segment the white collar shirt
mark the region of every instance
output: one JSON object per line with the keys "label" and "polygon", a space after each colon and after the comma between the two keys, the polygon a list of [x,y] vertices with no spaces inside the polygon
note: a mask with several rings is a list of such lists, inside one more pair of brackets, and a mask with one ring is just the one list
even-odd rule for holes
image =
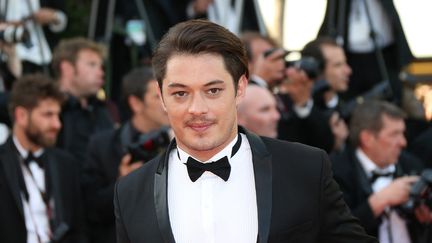
{"label": "white collar shirt", "polygon": [[231,150],[237,139],[237,137],[221,151],[212,157],[209,161],[214,161],[226,156],[230,159],[231,170],[229,179],[225,181],[211,172],[206,171],[195,182],[191,181],[185,164],[189,156],[186,152],[179,148],[173,149],[169,155],[168,170],[168,207],[170,222],[176,242],[181,243],[245,243],[256,242],[258,233],[258,222],[254,172],[250,145],[245,135],[241,133],[242,141],[238,152],[231,159]]}
{"label": "white collar shirt", "polygon": [[[411,243],[410,238],[407,226],[405,220],[395,211],[390,208],[386,208],[384,215],[378,231],[379,242],[384,243]],[[388,173],[394,173],[396,169],[395,165],[391,165],[385,168],[380,168],[360,149],[356,149],[356,155],[360,163],[368,178],[372,178],[372,171],[376,171],[383,174]],[[377,192],[383,189],[392,183],[393,179],[393,176],[389,176],[387,177],[380,177],[371,185],[373,192]],[[391,234],[392,240],[389,239]]]}
{"label": "white collar shirt", "polygon": [[[42,197],[41,192],[45,192],[45,174],[43,169],[38,166],[36,162],[30,162],[28,167],[21,163],[21,168],[24,179],[24,181],[28,194],[28,201],[23,192],[21,196],[23,204],[25,223],[27,231],[27,243],[32,243],[49,242],[50,229],[47,209]],[[28,155],[28,151],[24,149],[15,136],[14,135],[13,141],[21,157],[25,159]],[[34,153],[34,156],[39,157],[43,152],[42,148]]]}

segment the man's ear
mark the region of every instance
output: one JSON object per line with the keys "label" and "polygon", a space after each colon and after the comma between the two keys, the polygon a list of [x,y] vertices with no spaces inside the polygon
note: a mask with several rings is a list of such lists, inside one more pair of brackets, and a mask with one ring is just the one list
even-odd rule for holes
{"label": "man's ear", "polygon": [[26,108],[19,106],[15,108],[14,113],[14,123],[19,126],[24,127],[26,127],[28,123],[30,113]]}
{"label": "man's ear", "polygon": [[167,112],[167,110],[163,99],[162,92],[162,88],[159,84],[159,81],[158,83],[158,90],[157,88],[158,95],[162,104],[162,106],[165,112]]}
{"label": "man's ear", "polygon": [[375,138],[375,134],[372,132],[368,130],[364,130],[360,132],[359,137],[359,145],[363,146],[361,147],[366,147],[375,146],[373,142]]}
{"label": "man's ear", "polygon": [[67,78],[71,78],[69,77],[73,76],[74,70],[75,69],[73,64],[71,62],[67,61],[61,61],[60,66],[60,68],[61,76]]}
{"label": "man's ear", "polygon": [[244,98],[246,90],[246,88],[248,84],[248,80],[245,75],[242,75],[239,80],[237,86],[236,101],[236,105],[238,105],[240,101]]}
{"label": "man's ear", "polygon": [[127,99],[128,105],[131,110],[134,114],[138,112],[141,109],[142,101],[138,98],[136,96],[130,95]]}

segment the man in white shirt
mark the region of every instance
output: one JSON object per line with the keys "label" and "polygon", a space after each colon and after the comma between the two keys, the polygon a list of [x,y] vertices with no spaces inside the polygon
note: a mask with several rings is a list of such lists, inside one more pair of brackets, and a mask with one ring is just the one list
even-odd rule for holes
{"label": "man in white shirt", "polygon": [[33,73],[39,71],[48,71],[49,64],[51,63],[52,55],[51,49],[57,44],[58,39],[58,33],[64,31],[67,25],[67,15],[63,12],[65,0],[0,0],[0,4],[6,8],[5,20],[9,22],[14,22],[22,24],[29,32],[29,34],[31,45],[27,45],[26,43],[16,43],[16,50],[18,57],[23,61],[23,73]]}
{"label": "man in white shirt", "polygon": [[353,214],[358,217],[368,233],[377,236],[382,243],[399,243],[420,242],[418,233],[422,228],[419,222],[428,223],[432,218],[428,208],[423,205],[416,208],[414,219],[405,219],[395,208],[408,202],[411,185],[418,180],[418,176],[407,176],[414,174],[419,174],[423,167],[419,160],[402,151],[406,144],[405,133],[404,113],[394,105],[383,101],[368,101],[356,108],[351,118],[350,131],[351,147],[347,147],[344,153],[332,158],[335,178],[344,193],[344,197]]}
{"label": "man in white shirt", "polygon": [[191,242],[261,242],[377,242],[366,234],[355,219],[349,213],[337,185],[332,178],[329,162],[325,153],[321,150],[298,144],[258,136],[237,126],[237,106],[244,96],[248,78],[247,58],[244,47],[239,39],[225,28],[205,20],[194,20],[181,23],[173,27],[159,44],[153,59],[153,67],[159,84],[163,105],[167,112],[175,137],[164,154],[148,162],[136,171],[121,179],[116,185],[114,199],[118,242]]}

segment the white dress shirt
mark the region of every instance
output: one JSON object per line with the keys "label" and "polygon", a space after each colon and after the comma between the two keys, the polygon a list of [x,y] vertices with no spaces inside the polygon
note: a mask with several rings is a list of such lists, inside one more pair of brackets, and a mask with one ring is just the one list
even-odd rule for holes
{"label": "white dress shirt", "polygon": [[378,47],[385,47],[394,42],[394,38],[391,23],[388,15],[384,10],[382,5],[379,0],[353,0],[351,6],[349,17],[348,47],[351,52],[358,53],[363,53],[372,52],[374,49],[374,45],[370,35],[371,29],[366,10],[364,1],[366,1],[370,15],[373,29],[376,35]]}
{"label": "white dress shirt", "polygon": [[168,207],[170,222],[176,243],[245,243],[256,242],[258,234],[258,222],[254,172],[250,145],[245,135],[241,133],[242,141],[238,152],[231,158],[231,150],[236,141],[237,137],[225,148],[208,161],[214,161],[228,155],[231,167],[231,172],[229,178],[226,182],[215,174],[207,171],[196,181],[192,182],[188,175],[187,168],[185,164],[189,156],[186,152],[178,148],[170,152],[168,166]]}
{"label": "white dress shirt", "polygon": [[[379,227],[378,236],[379,242],[384,243],[409,243],[411,242],[408,230],[406,224],[405,220],[395,211],[390,208],[385,208],[385,216],[382,217],[382,221]],[[395,165],[391,165],[385,168],[380,168],[372,161],[368,157],[361,149],[356,149],[356,155],[368,177],[368,178],[372,178],[372,171],[376,171],[383,174],[388,173],[394,173],[396,169]],[[373,192],[377,192],[381,190],[391,184],[393,180],[392,175],[387,177],[380,177],[372,184],[372,188]],[[389,236],[391,232],[392,237],[392,241],[390,241]]]}
{"label": "white dress shirt", "polygon": [[[36,162],[30,162],[28,167],[21,163],[21,167],[25,184],[28,194],[28,201],[22,192],[21,196],[23,204],[25,223],[27,231],[27,243],[45,243],[50,241],[49,237],[50,233],[49,218],[48,219],[47,209],[42,197],[41,191],[45,192],[45,175],[44,170],[39,167]],[[28,152],[21,145],[14,135],[13,141],[22,158],[27,158]],[[42,149],[35,152],[34,156],[38,157],[43,153]],[[38,237],[42,241],[39,242]]]}
{"label": "white dress shirt", "polygon": [[[50,63],[52,58],[52,54],[42,28],[40,24],[38,24],[34,21],[26,21],[25,25],[30,34],[32,45],[30,48],[21,43],[16,44],[16,50],[19,57],[24,60],[41,65]],[[6,17],[7,21],[20,21],[32,15],[32,11],[36,11],[40,9],[40,5],[39,0],[14,0],[8,2],[8,8]],[[56,15],[58,23],[49,25],[50,30],[54,32],[59,32],[65,30],[67,23],[67,17],[62,11],[56,11]],[[28,4],[29,1],[31,8],[31,10]]]}

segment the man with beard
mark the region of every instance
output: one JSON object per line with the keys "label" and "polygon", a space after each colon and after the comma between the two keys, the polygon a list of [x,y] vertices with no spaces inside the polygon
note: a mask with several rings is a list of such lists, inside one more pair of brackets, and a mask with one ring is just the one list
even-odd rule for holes
{"label": "man with beard", "polygon": [[62,90],[68,94],[68,99],[63,106],[61,116],[63,127],[60,133],[57,145],[72,153],[79,161],[84,161],[86,155],[87,147],[90,137],[97,132],[113,128],[113,123],[108,111],[106,103],[97,97],[96,95],[104,83],[103,58],[105,54],[104,48],[98,44],[90,40],[81,38],[64,39],[56,48],[53,55],[53,69]]}
{"label": "man with beard", "polygon": [[61,106],[64,96],[52,80],[42,75],[37,74],[23,77],[16,81],[12,90],[9,106],[10,114],[14,121],[12,134],[4,145],[0,146],[0,216],[0,238],[2,242],[14,242],[18,243],[35,242],[84,242],[85,238],[83,234],[83,218],[81,208],[78,178],[78,171],[71,155],[57,149],[51,148],[55,143],[61,124],[59,117]]}

